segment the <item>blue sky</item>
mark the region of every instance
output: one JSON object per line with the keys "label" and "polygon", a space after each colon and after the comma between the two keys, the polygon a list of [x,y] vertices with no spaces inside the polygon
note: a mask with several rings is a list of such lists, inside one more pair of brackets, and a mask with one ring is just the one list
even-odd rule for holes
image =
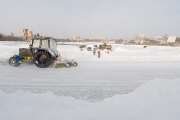
{"label": "blue sky", "polygon": [[39,33],[44,36],[49,36],[57,38],[72,38],[75,34],[83,38],[100,38],[120,39],[118,38],[127,39],[131,39],[135,37],[140,34],[143,34],[147,37],[152,38],[156,36],[162,36],[166,34],[172,36],[176,36],[180,37],[180,31],[179,33],[180,23],[180,0],[0,0],[0,32],[4,34],[9,34],[12,32],[19,37],[23,35],[22,29],[27,28],[33,31],[33,33]]}

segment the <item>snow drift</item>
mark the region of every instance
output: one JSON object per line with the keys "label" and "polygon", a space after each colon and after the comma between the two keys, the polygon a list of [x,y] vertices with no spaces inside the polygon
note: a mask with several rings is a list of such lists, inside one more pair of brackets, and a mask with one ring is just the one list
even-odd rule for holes
{"label": "snow drift", "polygon": [[59,97],[50,92],[45,93],[41,94],[36,94],[19,90],[14,93],[5,93],[2,91],[0,91],[1,100],[0,98],[0,119],[7,120],[5,119],[12,120],[10,119],[17,120],[21,120],[19,119],[28,120],[37,119],[48,120],[50,119],[57,120],[61,119],[66,120],[87,120],[91,119],[96,120],[130,120],[132,119],[137,120],[176,120],[180,119],[179,113],[180,109],[180,96],[179,98],[180,90],[180,79],[169,80],[161,79],[156,79],[141,86],[134,91],[128,94],[113,96],[115,97],[105,99],[103,102],[91,103],[81,100],[77,100],[71,97]]}

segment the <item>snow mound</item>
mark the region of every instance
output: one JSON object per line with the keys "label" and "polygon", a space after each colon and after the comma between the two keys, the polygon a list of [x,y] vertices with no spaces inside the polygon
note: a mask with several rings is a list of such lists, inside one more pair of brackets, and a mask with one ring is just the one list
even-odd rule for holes
{"label": "snow mound", "polygon": [[48,120],[50,119],[57,120],[61,119],[66,120],[75,120],[73,119],[84,120],[90,119],[97,120],[109,120],[107,119],[116,120],[124,119],[127,120],[135,119],[138,120],[176,120],[180,119],[179,110],[180,112],[180,96],[179,98],[180,90],[180,79],[169,80],[161,79],[156,79],[146,83],[138,88],[134,91],[128,94],[120,95],[115,95],[114,97],[105,99],[103,102],[90,103],[82,100],[77,100],[71,97],[59,97],[50,92],[39,94],[32,93],[19,90],[14,93],[6,93],[0,90],[0,97],[1,95],[0,104],[0,119],[6,119],[11,120],[9,119],[17,120],[21,119],[25,120],[34,119],[39,119]]}
{"label": "snow mound", "polygon": [[119,52],[129,52],[129,50],[121,48],[122,47],[118,47],[116,48],[112,51]]}

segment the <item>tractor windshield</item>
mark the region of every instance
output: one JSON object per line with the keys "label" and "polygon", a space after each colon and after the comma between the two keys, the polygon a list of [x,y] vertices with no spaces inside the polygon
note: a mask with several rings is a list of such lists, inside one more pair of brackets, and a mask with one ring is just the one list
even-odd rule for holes
{"label": "tractor windshield", "polygon": [[42,40],[42,44],[41,48],[49,48],[49,45],[48,40]]}
{"label": "tractor windshield", "polygon": [[33,48],[49,48],[49,42],[48,41],[50,40],[46,39],[43,39],[41,44],[41,40],[39,39],[35,39],[33,42]]}

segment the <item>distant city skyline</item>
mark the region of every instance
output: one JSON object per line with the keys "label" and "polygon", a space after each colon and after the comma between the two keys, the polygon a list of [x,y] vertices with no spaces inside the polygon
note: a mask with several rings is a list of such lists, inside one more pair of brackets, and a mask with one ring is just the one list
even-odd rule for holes
{"label": "distant city skyline", "polygon": [[37,0],[39,1],[31,0],[32,1],[24,0],[18,0],[14,1],[0,0],[0,13],[1,17],[0,24],[0,32],[4,34],[11,34],[11,32],[15,35],[19,36],[23,36],[23,29],[28,28],[26,29],[32,30],[34,34],[39,33],[44,36],[50,36],[56,38],[71,38],[74,36],[79,36],[82,38],[95,38],[124,39],[131,39],[135,37],[140,34],[144,34],[146,38],[147,37],[152,38],[158,36],[163,36],[167,34],[171,36],[175,36],[180,37],[180,31],[179,33],[180,23],[180,1],[178,0],[130,0],[89,0],[50,0]]}

